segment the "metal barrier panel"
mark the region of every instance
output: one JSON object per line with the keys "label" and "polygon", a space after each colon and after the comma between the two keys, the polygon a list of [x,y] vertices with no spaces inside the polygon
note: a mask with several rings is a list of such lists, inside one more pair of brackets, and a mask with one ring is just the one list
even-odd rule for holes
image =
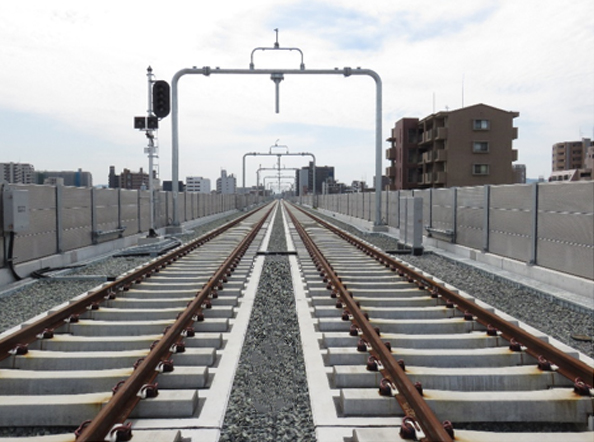
{"label": "metal barrier panel", "polygon": [[29,231],[16,234],[13,254],[16,263],[23,262],[57,253],[56,208],[56,188],[53,186],[29,185],[15,185],[11,184],[11,187],[28,190],[29,194],[29,205],[30,209],[29,220]]}
{"label": "metal barrier panel", "polygon": [[120,189],[120,208],[121,228],[125,227],[123,234],[123,236],[129,236],[138,233],[138,203],[139,195],[137,190]]}
{"label": "metal barrier panel", "polygon": [[96,189],[95,192],[95,202],[94,200],[96,219],[96,226],[97,230],[106,231],[118,228],[118,191],[115,189]]}
{"label": "metal barrier panel", "polygon": [[393,192],[389,192],[388,196],[389,202],[389,213],[388,220],[390,226],[397,228],[399,227],[399,217],[400,207],[399,194],[398,190]]}
{"label": "metal barrier panel", "polygon": [[483,186],[478,187],[470,187],[460,188],[457,190],[456,243],[476,249],[483,249],[484,235],[483,226],[485,209],[484,204],[484,195],[485,191]]}
{"label": "metal barrier panel", "polygon": [[167,224],[166,203],[167,193],[163,191],[156,191],[155,194],[155,223],[158,228],[165,227]]}
{"label": "metal barrier panel", "polygon": [[532,193],[532,185],[511,185],[509,186],[493,186],[491,190],[490,213],[489,218],[490,252],[499,255],[526,262],[530,260],[532,221],[531,223]]}
{"label": "metal barrier panel", "polygon": [[[150,191],[146,190],[139,190],[137,197],[137,219],[137,223],[134,227],[130,226],[126,229],[126,233],[130,234],[142,232],[147,232],[150,228]],[[155,226],[157,225],[155,219]]]}
{"label": "metal barrier panel", "polygon": [[538,219],[537,256],[536,263],[541,266],[586,278],[594,279],[594,182],[554,183],[543,183],[538,185]]}
{"label": "metal barrier panel", "polygon": [[63,251],[71,250],[92,245],[92,210],[91,205],[92,201],[90,188],[62,187],[62,247]]}
{"label": "metal barrier panel", "polygon": [[[454,191],[451,187],[446,189],[433,189],[432,194],[432,210],[431,212],[432,216],[431,223],[433,228],[438,229],[455,231],[454,220],[453,193]],[[427,225],[427,220],[425,222]]]}

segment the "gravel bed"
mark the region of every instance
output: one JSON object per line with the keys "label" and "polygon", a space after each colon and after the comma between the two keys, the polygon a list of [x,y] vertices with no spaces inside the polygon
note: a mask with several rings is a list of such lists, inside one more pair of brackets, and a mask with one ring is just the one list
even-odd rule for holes
{"label": "gravel bed", "polygon": [[[426,253],[421,256],[398,255],[399,258],[426,272],[487,303],[498,309],[507,313],[570,346],[594,359],[594,343],[575,340],[570,336],[579,335],[594,336],[594,312],[588,313],[563,306],[556,302],[548,295],[530,287],[524,286],[492,274],[432,253]],[[365,233],[350,225],[316,212],[320,216],[348,232],[384,250],[396,250],[398,242],[395,238],[379,233]]]}
{"label": "gravel bed", "polygon": [[[588,313],[563,306],[551,299],[550,295],[526,286],[521,285],[498,276],[432,253],[426,253],[421,256],[398,255],[399,258],[473,296],[551,336],[594,359],[594,343],[575,340],[570,335],[579,335],[594,336],[594,312]],[[396,250],[398,241],[390,236],[379,233],[365,233],[354,227],[330,217],[316,213],[346,231],[384,250]]]}
{"label": "gravel bed", "polygon": [[[88,279],[61,281],[48,278],[33,281],[33,282],[11,292],[5,296],[0,293],[0,333],[71,299],[76,296],[101,284],[99,279]],[[71,270],[67,270],[63,274],[70,277],[95,275],[109,277],[116,277],[143,264],[151,258],[146,257],[119,258],[107,257],[83,266],[73,266]],[[195,228],[190,232],[179,237],[183,242],[187,242],[198,237],[243,214],[243,212],[238,212]]]}
{"label": "gravel bed", "polygon": [[[36,280],[19,289],[12,291],[7,295],[0,298],[0,333],[68,300],[101,284],[99,280],[74,280],[62,281],[48,278]],[[144,257],[135,257],[117,258],[107,257],[82,266],[73,266],[72,270],[67,270],[63,273],[70,277],[79,276],[99,275],[109,277],[116,277],[145,263],[150,258]],[[7,428],[0,428],[0,437],[28,437],[55,434],[73,433],[77,428],[65,427],[37,428],[32,427],[11,427]],[[195,228],[190,232],[180,236],[182,242],[187,242],[198,237],[244,214],[239,212],[210,222]]]}
{"label": "gravel bed", "polygon": [[[265,262],[232,391],[221,434],[220,441],[315,441],[315,431],[311,413],[306,375],[302,351],[288,259],[283,256],[267,256]],[[286,246],[280,213],[278,211],[268,251],[284,251]]]}

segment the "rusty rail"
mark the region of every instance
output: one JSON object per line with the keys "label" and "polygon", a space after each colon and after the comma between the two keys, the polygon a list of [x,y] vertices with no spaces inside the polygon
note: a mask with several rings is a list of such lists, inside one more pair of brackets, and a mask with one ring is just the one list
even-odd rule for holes
{"label": "rusty rail", "polygon": [[45,330],[53,330],[63,326],[65,322],[85,312],[94,304],[101,303],[120,292],[127,289],[133,284],[140,281],[198,247],[209,241],[250,216],[258,209],[254,210],[186,244],[175,249],[143,267],[113,282],[104,285],[100,288],[91,292],[86,296],[52,313],[0,340],[0,361],[12,356],[10,352],[18,346],[25,346],[39,339]]}
{"label": "rusty rail", "polygon": [[[327,278],[328,283],[344,305],[352,317],[352,321],[361,331],[364,338],[373,349],[372,353],[383,365],[382,373],[396,388],[398,392],[395,397],[406,415],[411,417],[419,423],[428,441],[437,441],[449,442],[453,440],[424,400],[414,385],[399,365],[376,331],[368,321],[326,259],[293,214],[288,212],[297,230],[321,276]],[[313,216],[302,210],[307,215],[317,221]]]}
{"label": "rusty rail", "polygon": [[152,383],[159,373],[155,370],[162,361],[167,360],[173,354],[172,348],[183,340],[182,333],[195,322],[199,320],[204,302],[219,285],[223,283],[237,265],[258,233],[271,212],[271,207],[262,218],[226,259],[219,268],[197,294],[195,298],[172,326],[168,328],[164,335],[133,373],[117,390],[111,399],[82,431],[76,442],[103,440],[115,425],[122,424],[128,417],[140,400],[138,393],[144,386]]}
{"label": "rusty rail", "polygon": [[[562,375],[575,382],[578,378],[590,385],[594,385],[594,369],[580,360],[569,355],[551,345],[518,326],[511,323],[491,312],[484,309],[471,300],[464,297],[418,272],[402,264],[391,256],[336,227],[301,208],[293,206],[343,239],[347,241],[392,271],[414,283],[421,289],[430,291],[433,297],[440,298],[447,306],[454,307],[465,315],[472,315],[472,319],[488,328],[494,328],[501,337],[507,340],[514,340],[524,346],[526,353],[537,359],[545,359],[558,367],[557,371]],[[335,273],[330,268],[323,271],[326,275]],[[360,317],[353,315],[354,319],[360,327]],[[340,287],[339,283],[332,282],[333,287]],[[345,303],[349,309],[353,308],[351,303]],[[350,296],[346,296],[345,300],[350,301]],[[424,431],[427,429],[421,424]],[[350,310],[351,315],[354,310]]]}
{"label": "rusty rail", "polygon": [[359,239],[299,208],[298,209],[333,232],[369,255],[385,266],[414,282],[421,288],[427,289],[447,303],[451,302],[459,311],[472,314],[476,321],[487,327],[490,325],[499,331],[504,339],[509,340],[514,339],[526,348],[526,352],[537,359],[541,356],[559,367],[558,372],[573,381],[577,378],[580,378],[589,385],[594,385],[594,369],[580,360],[569,355],[551,345],[518,326],[511,323],[491,312],[484,309],[471,300],[466,298],[412,269],[403,265],[391,256],[367,244]]}

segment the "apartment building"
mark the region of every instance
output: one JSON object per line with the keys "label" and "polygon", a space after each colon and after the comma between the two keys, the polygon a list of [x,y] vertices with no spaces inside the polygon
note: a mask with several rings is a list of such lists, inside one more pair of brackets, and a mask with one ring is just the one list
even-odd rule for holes
{"label": "apartment building", "polygon": [[34,181],[37,184],[48,184],[55,185],[59,183],[66,186],[85,187],[93,187],[92,174],[79,168],[77,171],[36,171]]}
{"label": "apartment building", "polygon": [[34,181],[34,167],[32,164],[24,163],[16,163],[10,162],[8,163],[0,163],[1,179],[9,183],[28,184],[32,184]]}
{"label": "apartment building", "polygon": [[333,181],[335,177],[334,166],[315,166],[311,160],[308,166],[303,167],[297,171],[295,176],[296,182],[297,195],[305,195],[313,193],[314,189],[314,167],[315,167],[315,190],[316,194],[322,194],[323,184],[329,180]]}
{"label": "apartment building", "polygon": [[386,158],[392,163],[385,171],[391,182],[390,189],[395,190],[419,188],[473,186],[489,184],[512,184],[515,180],[512,162],[517,161],[517,150],[512,148],[512,141],[518,137],[518,130],[513,125],[513,119],[519,116],[518,112],[506,111],[484,104],[477,104],[455,110],[438,112],[422,119],[414,118],[404,118],[396,122],[388,141],[392,144],[386,151]]}
{"label": "apartment building", "polygon": [[222,194],[234,194],[236,191],[236,179],[233,174],[227,175],[227,172],[224,168],[221,172],[221,177],[217,178],[216,183],[217,193]]}
{"label": "apartment building", "polygon": [[556,143],[552,147],[552,172],[549,181],[571,181],[590,180],[593,178],[594,160],[594,142],[588,138],[582,138],[582,141],[568,141]]}
{"label": "apartment building", "polygon": [[186,179],[186,192],[210,193],[211,189],[211,184],[210,179],[197,176],[187,176]]}
{"label": "apartment building", "polygon": [[[109,188],[119,188],[139,190],[138,189],[148,190],[149,186],[149,175],[143,171],[143,168],[140,168],[139,172],[133,172],[126,168],[119,174],[116,174],[114,166],[110,166],[109,177]],[[157,178],[156,171],[153,171],[153,184],[155,188],[159,188],[159,181]]]}

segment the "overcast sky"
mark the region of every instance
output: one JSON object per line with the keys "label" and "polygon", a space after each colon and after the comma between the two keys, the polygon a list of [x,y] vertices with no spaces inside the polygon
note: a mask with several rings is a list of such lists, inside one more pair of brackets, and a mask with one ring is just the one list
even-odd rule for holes
{"label": "overcast sky", "polygon": [[[594,3],[590,0],[471,0],[439,1],[365,0],[297,1],[266,0],[202,2],[192,1],[97,1],[30,0],[0,2],[0,162],[29,162],[38,170],[84,170],[92,173],[94,184],[106,183],[110,165],[135,171],[148,168],[145,135],[133,129],[133,116],[147,114],[147,68],[150,64],[157,79],[169,81],[179,69],[205,66],[248,70],[252,48],[273,46],[278,27],[280,47],[299,47],[304,53],[305,69],[366,68],[376,71],[383,81],[383,140],[387,139],[395,122],[404,117],[425,117],[436,111],[482,103],[521,113],[515,122],[520,134],[513,147],[519,150],[518,163],[526,164],[528,178],[550,175],[552,144],[594,136]],[[286,76],[280,85],[280,114],[275,113],[274,83],[266,75],[191,75],[180,79],[180,180],[190,175],[211,178],[213,185],[222,168],[242,181],[242,156],[249,152],[268,152],[277,141],[291,153],[312,152],[318,164],[334,166],[337,180],[349,184],[354,180],[372,181],[375,170],[375,84],[370,77],[318,76]],[[299,69],[300,59],[296,51],[267,51],[254,53],[255,68]],[[159,123],[159,178],[171,179],[171,116]],[[246,184],[255,185],[257,167],[274,168],[277,157],[246,157]],[[307,157],[282,157],[281,164],[288,169],[307,165]]]}

